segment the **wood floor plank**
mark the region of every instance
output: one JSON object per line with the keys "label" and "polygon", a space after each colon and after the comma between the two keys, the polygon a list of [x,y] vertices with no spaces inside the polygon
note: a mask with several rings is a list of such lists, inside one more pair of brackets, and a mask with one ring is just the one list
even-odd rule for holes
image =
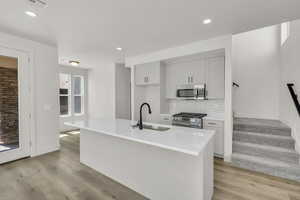
{"label": "wood floor plank", "polygon": [[[88,167],[80,163],[79,154],[79,134],[76,132],[64,132],[60,140],[61,144],[60,151],[33,158],[20,160],[6,164],[0,165],[0,199],[3,200],[143,200],[148,199]],[[295,182],[279,178],[234,167],[226,163],[219,159],[215,159],[214,163],[215,167],[214,182],[214,195],[213,200],[300,200],[300,183]]]}
{"label": "wood floor plank", "polygon": [[294,193],[299,194],[300,194],[300,184],[296,182],[280,178],[267,175],[246,170],[233,167],[227,164],[219,165],[220,164],[215,164],[215,168],[214,166],[216,172],[220,171],[221,173],[226,174],[230,177],[234,178],[235,177],[239,177],[252,182],[254,183],[258,183],[272,187],[285,190],[285,191]]}

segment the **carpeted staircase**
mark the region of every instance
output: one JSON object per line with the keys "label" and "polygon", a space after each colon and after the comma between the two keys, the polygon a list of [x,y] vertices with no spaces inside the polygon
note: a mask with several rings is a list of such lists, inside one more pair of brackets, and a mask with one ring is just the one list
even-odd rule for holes
{"label": "carpeted staircase", "polygon": [[232,162],[235,166],[276,176],[293,180],[300,181],[300,174],[299,155],[295,150],[295,142],[291,135],[291,129],[279,121],[275,120],[254,119],[246,118],[237,118],[234,120],[233,149]]}

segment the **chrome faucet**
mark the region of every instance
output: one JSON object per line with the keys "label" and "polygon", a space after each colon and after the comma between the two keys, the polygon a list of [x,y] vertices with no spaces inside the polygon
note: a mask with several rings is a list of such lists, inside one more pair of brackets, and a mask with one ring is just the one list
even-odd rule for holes
{"label": "chrome faucet", "polygon": [[143,103],[140,107],[140,119],[138,123],[139,129],[142,130],[143,129],[142,114],[142,109],[145,104],[148,108],[148,111],[150,115],[152,113],[150,105],[147,103]]}

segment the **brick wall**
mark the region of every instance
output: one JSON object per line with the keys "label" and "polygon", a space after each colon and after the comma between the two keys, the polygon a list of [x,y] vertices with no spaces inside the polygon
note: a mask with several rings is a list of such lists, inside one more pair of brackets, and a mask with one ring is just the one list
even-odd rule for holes
{"label": "brick wall", "polygon": [[12,69],[0,67],[0,144],[12,144],[18,142],[18,78],[17,69]]}

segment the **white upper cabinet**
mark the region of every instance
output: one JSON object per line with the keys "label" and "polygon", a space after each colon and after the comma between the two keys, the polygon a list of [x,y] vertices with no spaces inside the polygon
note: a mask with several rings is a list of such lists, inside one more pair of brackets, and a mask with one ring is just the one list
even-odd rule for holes
{"label": "white upper cabinet", "polygon": [[176,90],[179,85],[189,84],[190,78],[189,80],[189,75],[185,67],[181,66],[183,65],[179,63],[174,63],[176,64],[167,64],[166,67],[166,97],[169,98],[175,98],[176,96]]}
{"label": "white upper cabinet", "polygon": [[201,58],[181,61],[179,62],[172,62],[166,63],[166,98],[176,98],[176,91],[178,86],[186,84],[206,84],[207,90],[207,99],[224,99],[225,81],[225,60],[224,56],[216,56],[218,57],[206,58]]}
{"label": "white upper cabinet", "polygon": [[207,88],[207,98],[210,99],[224,99],[225,89],[225,58],[223,57],[216,57],[214,58],[210,58],[206,59],[207,64],[206,71],[206,76],[207,82],[206,80]]}
{"label": "white upper cabinet", "polygon": [[196,59],[198,60],[193,60],[184,64],[185,68],[188,74],[188,76],[189,82],[186,84],[203,84],[206,82],[205,73],[205,67],[204,60],[202,59]]}
{"label": "white upper cabinet", "polygon": [[143,85],[151,85],[160,84],[160,62],[151,62],[153,63],[148,63],[135,66],[135,84],[138,85],[142,86]]}
{"label": "white upper cabinet", "polygon": [[176,96],[176,90],[178,86],[188,84],[205,84],[206,82],[206,71],[205,60],[203,59],[195,59],[191,60],[186,60],[183,62],[173,62],[167,63],[166,68],[166,97],[169,98],[175,98]]}
{"label": "white upper cabinet", "polygon": [[[216,57],[197,58],[192,59],[188,60],[188,59],[178,61],[166,62],[163,63],[159,62],[155,62],[137,65],[135,67],[135,83],[137,86],[158,85],[163,84],[165,87],[165,98],[176,98],[176,91],[179,86],[187,84],[206,84],[207,92],[207,99],[224,99],[225,89],[225,56],[214,56]],[[160,74],[162,69],[166,70],[165,71],[164,75]]]}

